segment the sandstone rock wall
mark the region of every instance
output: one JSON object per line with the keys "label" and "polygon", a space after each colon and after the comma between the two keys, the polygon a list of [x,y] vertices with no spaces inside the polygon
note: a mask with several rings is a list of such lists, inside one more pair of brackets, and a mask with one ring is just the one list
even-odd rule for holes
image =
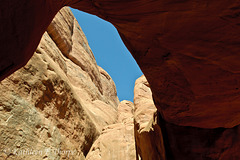
{"label": "sandstone rock wall", "polygon": [[80,159],[84,158],[104,127],[112,124],[117,121],[117,109],[119,102],[116,92],[115,85],[111,78],[102,68],[98,67],[85,36],[69,8],[63,8],[56,16],[46,32],[44,34],[36,51],[28,64],[4,80],[0,84],[0,159]]}
{"label": "sandstone rock wall", "polygon": [[161,126],[158,125],[158,120],[156,114],[157,114],[157,110],[153,102],[152,97],[152,93],[150,89],[149,84],[144,75],[142,76],[136,80],[134,90],[134,129],[135,137],[136,149],[138,160],[142,159],[143,160],[166,160],[164,143],[162,135]]}
{"label": "sandstone rock wall", "polygon": [[119,104],[118,109],[118,119],[117,123],[110,125],[106,126],[103,130],[98,139],[95,141],[86,158],[86,160],[135,160],[136,158],[136,154],[134,138],[134,134],[133,113],[133,109],[134,107],[132,102],[127,101],[123,101]]}
{"label": "sandstone rock wall", "polygon": [[[157,1],[143,0],[124,1],[120,0],[93,1],[85,0],[40,0],[36,1],[28,0],[17,0],[13,1],[3,0],[0,6],[0,42],[1,46],[0,63],[0,80],[4,79],[18,69],[26,64],[36,49],[42,35],[59,9],[66,5],[94,14],[114,24],[118,30],[124,42],[140,66],[150,85],[154,99],[154,103],[158,110],[157,116],[162,132],[167,157],[178,159],[225,159],[239,159],[238,149],[239,139],[237,135],[240,122],[239,93],[240,48],[239,43],[240,32],[239,28],[240,20],[240,14],[239,0],[206,0],[202,1],[196,0],[189,1],[169,0],[161,0]],[[55,42],[59,49],[77,66],[81,66],[81,61],[67,52],[73,50],[72,39],[65,42],[57,41],[66,37],[62,37]],[[95,89],[101,93],[101,87],[96,80],[94,80]],[[97,130],[101,130],[102,126],[107,123],[103,120]],[[94,113],[86,109],[88,115],[93,117]],[[89,102],[89,108],[98,101]],[[97,123],[96,119],[92,118],[93,125]],[[55,33],[54,28],[49,32]],[[5,117],[5,122],[12,120],[7,121],[9,117]],[[188,134],[178,135],[182,132]],[[207,146],[204,150],[202,146]]]}
{"label": "sandstone rock wall", "polygon": [[[177,125],[204,128],[216,128],[221,127],[228,128],[232,128],[240,124],[239,93],[240,48],[238,44],[240,35],[239,27],[240,21],[239,15],[240,11],[239,0],[211,0],[197,1],[161,0],[157,1],[145,0],[121,1],[123,0],[108,0],[104,1],[98,0],[93,1],[85,0],[40,0],[36,1],[28,0],[21,0],[11,1],[3,0],[1,3],[0,30],[2,34],[0,38],[1,49],[0,66],[0,79],[3,79],[21,67],[29,60],[36,48],[42,35],[54,16],[63,6],[67,5],[89,13],[94,14],[110,22],[117,28],[124,42],[138,63],[151,86],[156,106],[164,119],[169,122]],[[63,49],[65,54],[72,49],[70,40],[60,44],[58,41],[59,48]]]}
{"label": "sandstone rock wall", "polygon": [[240,149],[239,126],[233,128],[225,129],[227,128],[206,129],[194,127],[190,127],[180,126],[165,121],[157,111],[152,98],[152,94],[147,81],[143,75],[136,82],[134,90],[134,103],[135,107],[134,122],[135,139],[137,155],[138,158],[144,160],[214,160],[236,160],[240,159],[240,156],[238,150]]}

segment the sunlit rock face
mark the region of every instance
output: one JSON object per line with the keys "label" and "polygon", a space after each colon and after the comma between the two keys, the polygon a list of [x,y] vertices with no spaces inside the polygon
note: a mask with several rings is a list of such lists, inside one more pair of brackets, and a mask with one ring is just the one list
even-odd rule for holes
{"label": "sunlit rock face", "polygon": [[142,76],[136,80],[134,90],[134,130],[136,147],[136,151],[138,159],[149,160],[166,160],[165,150],[163,137],[162,134],[161,127],[158,123],[157,112],[157,110],[152,99],[152,93],[149,84],[144,75]]}
{"label": "sunlit rock face", "polygon": [[[202,128],[233,127],[239,124],[239,72],[239,31],[239,1],[235,0],[209,1],[179,1],[175,0],[167,1],[150,1],[146,0],[124,1],[81,1],[77,0],[71,1],[66,0],[58,1],[53,0],[45,1],[41,0],[39,1],[19,0],[12,2],[5,1],[1,2],[1,24],[1,33],[3,33],[0,40],[2,46],[0,72],[1,80],[26,63],[32,55],[37,46],[41,36],[53,17],[63,5],[68,5],[73,7],[96,15],[114,24],[118,30],[124,42],[140,66],[148,80],[152,89],[155,103],[163,118],[167,121],[177,125],[201,127]],[[72,42],[63,42],[67,44],[59,44],[59,47],[66,49],[62,52],[67,52],[70,48]]]}
{"label": "sunlit rock face", "polygon": [[[202,128],[204,133],[212,132],[218,134],[217,128],[221,127],[225,132],[221,132],[226,134],[230,131],[228,138],[233,138],[240,122],[239,92],[240,48],[239,43],[240,32],[239,28],[240,20],[239,15],[240,9],[238,0],[203,0],[205,1],[189,0],[182,1],[178,0],[156,1],[143,0],[123,1],[117,0],[111,1],[63,0],[59,1],[53,0],[40,0],[36,1],[26,0],[9,1],[5,0],[1,2],[0,11],[0,29],[1,33],[0,42],[1,46],[0,65],[0,76],[2,80],[15,71],[26,64],[35,51],[43,33],[47,28],[56,13],[62,6],[67,5],[96,15],[112,23],[118,30],[120,35],[142,70],[148,81],[151,88],[155,106],[157,107],[157,115],[173,129],[175,127],[194,127],[195,129],[189,131],[189,135],[195,135],[199,138],[202,136],[194,133]],[[71,46],[72,41],[61,42],[56,38],[56,44],[63,53],[74,50],[74,46]],[[221,155],[230,156],[234,153],[235,148],[230,152],[219,151],[217,148],[222,145],[229,146],[222,141],[211,145],[210,148]],[[66,56],[80,66],[82,63],[73,53]],[[187,141],[178,142],[180,149],[183,144],[189,144],[189,148],[195,146]],[[212,159],[221,159],[222,156],[212,155]],[[170,135],[168,139],[164,139],[165,142],[173,140]],[[161,130],[165,130],[165,134],[171,134],[161,126]],[[55,31],[53,27],[48,33],[53,32],[53,37]],[[166,153],[169,149],[164,142]],[[100,93],[101,91],[101,86],[96,86]],[[209,151],[206,150],[197,150],[202,153]],[[93,70],[91,76],[97,76]],[[97,78],[93,83],[97,85]],[[233,142],[238,145],[238,140]],[[177,134],[171,136],[177,138]],[[207,137],[211,140],[215,138]],[[195,152],[191,150],[188,152]]]}
{"label": "sunlit rock face", "polygon": [[116,123],[105,127],[99,137],[94,143],[91,148],[86,158],[86,160],[135,160],[136,158],[136,154],[134,138],[134,131],[133,116],[134,106],[132,102],[124,100],[119,104],[118,109],[118,119]]}
{"label": "sunlit rock face", "polygon": [[195,1],[164,0],[156,1],[143,0],[125,1],[81,1],[75,0],[74,2],[70,1],[66,1],[67,4],[78,9],[97,15],[115,25],[126,45],[136,60],[150,84],[156,105],[163,118],[167,121],[178,125],[208,128],[224,127],[229,128],[238,125],[240,121],[239,94],[239,77],[240,64],[239,66],[240,54],[239,40],[240,34],[239,26],[240,20],[239,15],[240,9],[238,0],[225,0],[219,1],[215,0]]}
{"label": "sunlit rock face", "polygon": [[85,36],[69,8],[63,8],[57,15],[43,36],[39,45],[36,51],[28,64],[4,80],[0,84],[0,159],[82,159],[86,156],[92,145],[99,135],[104,127],[112,124],[116,122],[118,115],[117,110],[119,102],[116,92],[116,87],[110,76],[101,68],[97,65],[91,50]]}

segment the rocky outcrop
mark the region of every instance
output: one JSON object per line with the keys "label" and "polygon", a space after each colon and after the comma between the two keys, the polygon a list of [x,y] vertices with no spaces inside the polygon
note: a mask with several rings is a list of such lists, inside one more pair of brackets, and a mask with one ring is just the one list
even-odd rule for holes
{"label": "rocky outcrop", "polygon": [[166,160],[164,159],[173,160],[211,160],[235,160],[240,159],[240,155],[237,151],[240,149],[239,130],[240,128],[238,126],[233,128],[227,129],[223,128],[209,129],[205,129],[194,127],[188,127],[180,126],[166,122],[156,110],[153,103],[152,94],[147,81],[143,75],[136,82],[134,90],[134,100],[135,110],[134,121],[134,125],[136,144],[137,157],[144,160]]}
{"label": "rocky outcrop", "polygon": [[28,64],[1,82],[0,87],[0,159],[83,159],[87,154],[93,143],[97,138],[105,126],[113,124],[117,121],[117,109],[119,101],[116,92],[115,85],[110,76],[101,68],[97,66],[93,55],[85,36],[69,8],[63,8],[56,16],[46,32],[44,34],[36,51]]}
{"label": "rocky outcrop", "polygon": [[118,109],[118,119],[117,123],[110,125],[106,126],[103,130],[98,139],[95,141],[86,158],[86,160],[135,160],[136,158],[136,154],[134,138],[133,112],[133,103],[128,101],[123,101],[119,104]]}
{"label": "rocky outcrop", "polygon": [[[185,144],[196,148],[193,150],[189,149],[186,155],[190,155],[194,154],[198,151],[205,154],[204,158],[221,159],[220,153],[224,153],[225,156],[231,156],[233,152],[224,152],[227,148],[221,148],[221,143],[211,143],[216,142],[214,136],[202,136],[206,133],[211,133],[211,135],[221,135],[229,132],[229,140],[225,146],[231,145],[230,141],[234,138],[240,123],[239,92],[239,74],[240,46],[238,45],[240,40],[239,19],[240,8],[238,0],[221,0],[189,1],[169,0],[165,1],[161,0],[157,1],[143,0],[126,1],[116,0],[112,1],[108,0],[104,1],[71,0],[40,0],[36,1],[28,0],[20,0],[12,1],[2,0],[0,7],[0,31],[2,33],[0,39],[1,48],[0,63],[0,80],[4,79],[12,73],[26,64],[36,49],[42,35],[54,16],[61,7],[68,5],[81,10],[98,16],[114,24],[118,30],[124,42],[136,60],[147,79],[150,85],[154,99],[154,103],[157,108],[159,119],[163,120],[164,124],[168,124],[170,130],[176,128],[189,129],[189,137],[195,135],[201,145],[204,145],[200,139],[208,140],[210,145],[209,148],[214,151],[209,156],[207,150],[198,150],[198,145],[191,144],[185,138],[179,137],[187,141],[179,141],[179,148],[184,148]],[[72,49],[71,45],[72,41],[67,41],[61,44],[56,42],[57,45],[66,52]],[[179,135],[174,132],[169,132],[161,126],[163,134],[174,139]],[[167,144],[165,144],[166,151],[171,149]],[[223,129],[224,132],[219,133],[219,128]],[[193,134],[200,130],[199,134]],[[99,91],[101,92],[100,86],[98,86]],[[238,143],[237,140],[232,143]],[[78,64],[82,63],[74,61]]]}
{"label": "rocky outcrop", "polygon": [[160,126],[158,124],[157,114],[157,110],[152,99],[152,93],[150,89],[149,84],[144,75],[142,76],[136,80],[134,90],[134,129],[135,137],[136,149],[138,160],[140,159],[145,160],[166,160],[164,143]]}
{"label": "rocky outcrop", "polygon": [[[240,124],[239,113],[239,72],[240,48],[238,44],[240,35],[239,26],[239,15],[240,9],[238,0],[225,0],[219,1],[215,0],[197,1],[179,1],[175,0],[163,1],[136,0],[132,1],[112,1],[62,0],[58,1],[54,0],[44,0],[34,1],[28,0],[6,1],[1,2],[1,15],[0,23],[2,24],[0,30],[2,34],[0,41],[1,46],[0,69],[1,80],[24,65],[30,58],[35,50],[42,35],[53,17],[62,6],[67,5],[89,13],[94,14],[114,24],[118,30],[124,42],[140,66],[144,74],[147,78],[151,86],[156,106],[164,119],[169,122],[177,125],[198,127],[203,128],[215,128],[220,127],[231,128]],[[67,50],[71,43],[67,41],[59,45]]]}

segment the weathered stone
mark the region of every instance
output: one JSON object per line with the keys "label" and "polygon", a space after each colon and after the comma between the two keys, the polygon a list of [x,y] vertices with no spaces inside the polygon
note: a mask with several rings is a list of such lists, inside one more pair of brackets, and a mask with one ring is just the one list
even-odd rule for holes
{"label": "weathered stone", "polygon": [[157,110],[152,99],[152,93],[150,89],[149,84],[144,75],[142,76],[136,80],[134,90],[134,129],[135,136],[136,150],[138,159],[147,160],[166,160],[164,143],[160,126],[158,124],[158,120],[156,115],[157,111]]}
{"label": "weathered stone", "polygon": [[155,111],[153,101],[151,95],[152,95],[148,84],[146,79],[142,75],[136,82],[134,90],[134,99],[135,109],[134,122],[136,145],[136,149],[138,157],[143,160],[191,160],[236,160],[240,158],[238,151],[240,149],[240,145],[239,130],[240,126],[228,129],[224,128],[208,129],[201,128],[195,127],[188,127],[172,124],[166,121],[161,117],[160,113]]}
{"label": "weathered stone", "polygon": [[[239,43],[240,32],[239,28],[240,20],[239,15],[240,9],[238,0],[221,0],[189,1],[169,0],[165,1],[161,0],[157,1],[144,0],[124,1],[116,0],[112,1],[108,0],[104,1],[71,0],[50,0],[46,1],[42,0],[35,1],[29,0],[14,0],[16,1],[2,0],[0,7],[0,32],[2,33],[0,37],[1,50],[0,61],[0,81],[18,69],[25,65],[30,58],[37,47],[41,36],[44,32],[54,16],[61,7],[68,5],[86,12],[94,14],[114,24],[118,30],[124,42],[140,66],[148,81],[152,90],[155,105],[162,116],[157,117],[167,124],[172,124],[174,126],[186,128],[191,127],[199,129],[203,128],[207,129],[211,128],[212,135],[216,135],[220,134],[216,129],[220,127],[227,131],[231,130],[232,134],[229,137],[228,145],[231,145],[231,138],[235,137],[236,129],[240,123],[239,92],[239,72],[240,48]],[[222,147],[217,145],[212,145],[212,150],[217,149],[217,153],[222,152],[216,148]],[[67,42],[62,45],[67,51],[70,43]],[[97,85],[97,80],[94,82],[101,93],[101,85]],[[190,150],[186,155],[191,155],[197,152]],[[225,156],[232,156],[231,152],[224,152]],[[190,131],[189,135],[194,135],[195,129]],[[198,134],[197,139],[201,142],[202,137]],[[166,130],[162,126],[162,130],[167,134]],[[208,137],[210,141],[215,139],[212,137]],[[181,143],[189,143],[185,141]]]}
{"label": "weathered stone", "polygon": [[[158,1],[143,0],[125,1],[119,0],[115,1],[59,0],[61,1],[51,0],[46,1],[42,0],[36,1],[24,0],[9,1],[5,0],[1,2],[1,14],[0,24],[2,24],[0,30],[2,34],[0,41],[1,46],[0,69],[1,80],[21,67],[29,60],[37,46],[41,37],[51,20],[60,8],[67,5],[89,13],[94,14],[110,22],[116,26],[124,42],[136,60],[151,86],[156,106],[164,119],[169,122],[177,125],[198,127],[205,128],[215,128],[220,127],[231,128],[240,124],[239,99],[239,72],[240,48],[238,44],[240,35],[239,26],[239,13],[240,9],[238,0],[176,1],[178,0]],[[56,43],[67,52],[72,49],[71,45],[71,41]],[[62,37],[64,39],[65,32]]]}
{"label": "weathered stone", "polygon": [[[44,34],[38,47],[35,53],[28,64],[1,82],[0,89],[0,159],[83,159],[100,133],[103,127],[117,121],[117,108],[119,101],[116,92],[115,85],[111,78],[103,69],[98,67],[85,36],[69,8],[63,8],[56,16],[49,28]],[[83,60],[82,64],[76,62]]]}
{"label": "weathered stone", "polygon": [[118,119],[117,123],[110,125],[106,126],[103,130],[99,137],[94,143],[86,158],[86,160],[135,160],[136,158],[136,153],[134,139],[134,135],[133,114],[133,103],[129,101],[123,101],[119,104],[118,109]]}

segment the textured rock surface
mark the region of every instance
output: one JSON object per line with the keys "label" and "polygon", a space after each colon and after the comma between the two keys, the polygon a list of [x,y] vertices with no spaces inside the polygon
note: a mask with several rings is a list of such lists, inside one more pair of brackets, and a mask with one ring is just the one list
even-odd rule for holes
{"label": "textured rock surface", "polygon": [[[0,69],[0,77],[2,79],[9,75],[26,63],[32,55],[37,46],[41,36],[53,17],[62,6],[69,5],[73,7],[96,15],[114,24],[118,30],[123,40],[140,66],[143,72],[151,85],[156,106],[164,119],[169,122],[179,125],[200,127],[202,128],[233,127],[240,124],[239,93],[239,72],[240,48],[238,44],[240,35],[239,26],[240,21],[239,16],[240,9],[238,0],[230,0],[180,1],[176,0],[160,1],[141,0],[127,1],[111,1],[63,0],[59,1],[53,0],[41,0],[37,1],[25,0],[9,1],[5,0],[1,2],[1,17],[0,21],[1,25],[0,30],[2,34],[0,41],[1,46]],[[64,53],[71,49],[71,41],[67,41],[62,44],[58,43],[60,48],[64,48]]]}
{"label": "textured rock surface", "polygon": [[[87,107],[87,110],[93,121],[97,124],[96,126],[100,132],[104,125],[110,124],[116,121],[117,111],[117,107],[119,102],[116,91],[115,85],[110,76],[101,68],[97,66],[96,62],[91,50],[88,45],[88,43],[81,29],[73,15],[65,11],[65,15],[60,14],[54,19],[52,23],[47,30],[48,33],[52,38],[58,47],[66,58],[66,64],[67,69],[66,74],[69,80],[78,96],[82,97],[81,100]],[[70,28],[65,31],[60,28]]]}
{"label": "textured rock surface", "polygon": [[[205,138],[212,142],[216,142],[214,138],[210,136],[206,136],[203,138],[202,134],[210,127],[214,130],[207,130],[213,134],[221,135],[216,128],[223,127],[224,133],[229,132],[229,140],[226,140],[226,146],[239,141],[231,142],[236,133],[236,129],[240,123],[239,88],[240,35],[239,25],[240,21],[239,15],[240,9],[238,0],[205,0],[201,1],[197,0],[169,0],[165,1],[135,0],[131,1],[109,0],[104,1],[98,0],[93,1],[83,0],[62,0],[58,1],[54,0],[40,0],[36,1],[28,0],[18,0],[14,1],[2,0],[0,7],[0,31],[2,34],[0,37],[1,51],[0,60],[0,77],[2,79],[9,75],[24,65],[30,59],[38,44],[42,35],[53,17],[62,6],[69,5],[73,7],[96,15],[114,24],[118,30],[123,40],[140,66],[148,81],[152,90],[155,104],[164,122],[171,125],[185,129],[191,126],[196,128],[189,131],[189,135],[194,135],[194,133],[202,128],[207,129],[195,135],[199,142]],[[63,44],[58,44],[60,48],[64,48],[67,52],[72,41],[68,41]],[[218,153],[221,143],[212,144],[210,148]],[[225,152],[224,155],[231,156],[231,152]],[[187,141],[183,141],[180,147],[186,143],[190,145]],[[191,149],[186,155],[190,152],[197,153]],[[161,127],[165,134],[167,130]],[[218,155],[212,156],[216,159]],[[222,149],[221,153],[226,150]]]}
{"label": "textured rock surface", "polygon": [[157,110],[153,102],[152,97],[152,93],[149,87],[149,84],[146,79],[145,76],[141,76],[140,78],[136,80],[134,90],[134,127],[135,137],[136,149],[138,160],[140,156],[142,160],[164,160],[166,159],[165,154],[165,150],[163,142],[161,129],[159,125],[158,124],[158,120],[156,116]]}
{"label": "textured rock surface", "polygon": [[95,140],[104,126],[112,124],[117,121],[117,108],[119,101],[116,92],[115,85],[110,76],[101,68],[97,66],[93,55],[86,39],[81,29],[69,8],[63,8],[57,15],[43,37],[35,53],[28,64],[1,82],[0,87],[0,159],[80,159],[84,158]]}
{"label": "textured rock surface", "polygon": [[134,103],[135,107],[134,124],[135,130],[136,148],[138,156],[139,157],[144,160],[194,160],[236,160],[240,159],[240,156],[238,150],[240,149],[239,126],[229,129],[222,128],[210,129],[205,129],[194,127],[188,127],[180,126],[173,124],[169,123],[162,119],[161,115],[154,109],[154,104],[151,95],[152,95],[147,81],[143,75],[136,82],[134,90]]}
{"label": "textured rock surface", "polygon": [[238,151],[240,148],[240,140],[239,136],[240,126],[233,127],[228,129],[224,128],[209,129],[205,129],[194,127],[187,127],[175,125],[167,122],[162,119],[160,114],[158,114],[158,123],[162,129],[164,142],[166,150],[166,155],[167,159],[174,160],[184,160],[188,159],[199,160],[236,160],[240,159],[240,155]]}
{"label": "textured rock surface", "polygon": [[118,119],[117,123],[110,125],[106,126],[99,137],[94,143],[86,158],[86,160],[135,160],[136,158],[136,153],[134,139],[134,135],[133,114],[133,103],[128,101],[123,101],[119,104],[118,109]]}

